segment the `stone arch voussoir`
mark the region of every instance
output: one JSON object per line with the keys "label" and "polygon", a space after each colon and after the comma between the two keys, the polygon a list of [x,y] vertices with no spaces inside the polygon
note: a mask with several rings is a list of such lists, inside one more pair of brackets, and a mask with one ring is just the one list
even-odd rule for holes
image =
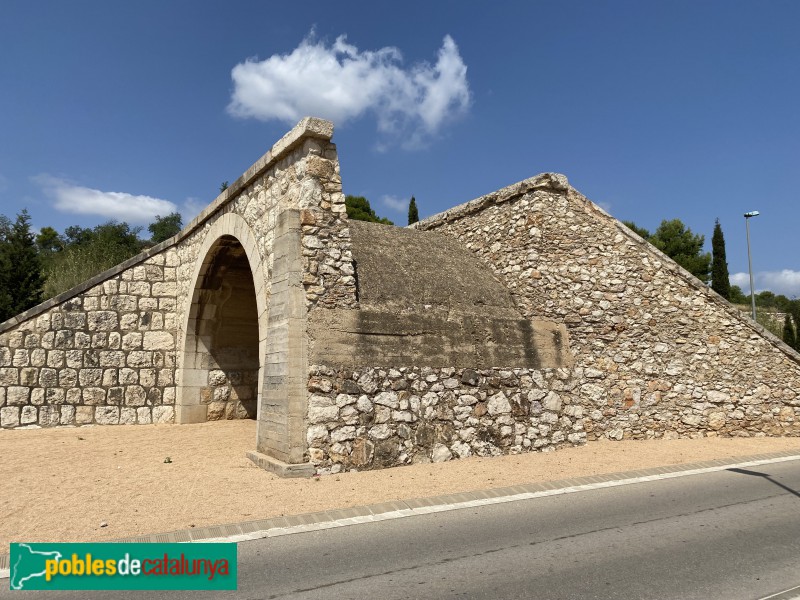
{"label": "stone arch voussoir", "polygon": [[190,283],[189,292],[184,300],[183,313],[184,317],[179,334],[176,409],[175,423],[193,423],[207,421],[207,404],[201,403],[199,391],[205,385],[208,374],[207,365],[202,364],[204,359],[203,342],[197,328],[198,319],[202,319],[200,297],[201,293],[200,284],[210,267],[213,253],[223,239],[234,238],[244,250],[253,280],[255,294],[258,329],[258,359],[259,363],[255,405],[259,412],[264,381],[268,306],[269,282],[266,262],[262,257],[253,231],[242,217],[234,213],[226,213],[218,218],[205,233]]}

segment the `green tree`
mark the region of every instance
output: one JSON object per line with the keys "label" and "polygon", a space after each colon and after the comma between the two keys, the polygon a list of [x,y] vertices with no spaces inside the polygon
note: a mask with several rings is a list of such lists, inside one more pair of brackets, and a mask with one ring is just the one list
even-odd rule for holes
{"label": "green tree", "polygon": [[758,307],[767,308],[776,308],[776,295],[772,292],[768,290],[764,290],[755,294],[755,302]]}
{"label": "green tree", "polygon": [[36,242],[41,262],[43,275],[45,278],[44,290],[46,295],[47,287],[47,278],[48,274],[51,270],[52,264],[60,252],[64,250],[66,242],[59,233],[52,227],[44,226],[36,236]]}
{"label": "green tree", "polygon": [[142,248],[142,242],[138,236],[142,229],[141,227],[132,227],[126,222],[109,221],[92,229],[93,236],[92,243],[115,258],[112,266],[129,258],[140,252]]}
{"label": "green tree", "polygon": [[6,275],[11,269],[11,263],[6,251],[12,229],[12,225],[9,219],[4,215],[0,215],[0,322],[6,320],[6,313],[11,311],[12,300],[9,287],[8,289],[5,282]]}
{"label": "green tree", "polygon": [[799,353],[800,351],[800,321],[799,319],[793,318],[795,326],[795,333],[796,331],[795,340],[795,348]]}
{"label": "green tree", "polygon": [[219,189],[219,193],[221,193],[226,190],[229,186],[229,182],[228,181],[224,181],[220,184]]}
{"label": "green tree", "polygon": [[53,228],[45,225],[36,236],[36,244],[40,253],[54,253],[63,250],[65,243],[58,232]]}
{"label": "green tree", "polygon": [[724,298],[729,300],[731,291],[724,238],[719,219],[716,219],[712,240],[711,288]]}
{"label": "green tree", "polygon": [[89,244],[94,238],[94,231],[90,228],[84,228],[76,225],[65,228],[63,237],[66,247]]}
{"label": "green tree", "polygon": [[663,220],[659,227],[649,239],[652,244],[704,283],[708,283],[711,260],[711,254],[702,252],[704,236],[695,234],[678,219],[672,220]]}
{"label": "green tree", "polygon": [[95,275],[116,265],[139,253],[144,245],[137,235],[143,230],[139,227],[131,227],[128,223],[111,221],[92,228],[83,228],[79,226],[72,226],[65,229],[63,237],[65,246],[63,250],[53,255],[46,265],[47,280],[45,287],[46,296],[51,297],[70,289]]}
{"label": "green tree", "polygon": [[408,226],[419,221],[419,217],[417,205],[414,196],[412,195],[409,205],[408,214]]}
{"label": "green tree", "polygon": [[170,238],[177,234],[182,228],[182,218],[179,212],[174,212],[164,217],[156,214],[155,221],[148,226],[148,229],[151,234],[151,242],[157,244]]}
{"label": "green tree", "polygon": [[34,236],[30,229],[30,216],[24,209],[17,217],[15,222],[3,233],[0,242],[0,321],[4,321],[40,303],[42,299],[44,278]]}
{"label": "green tree", "polygon": [[796,299],[791,300],[789,304],[788,311],[792,318],[793,323],[795,327],[795,342],[796,340],[795,348],[800,352],[800,299],[794,298]]}
{"label": "green tree", "polygon": [[779,294],[775,296],[776,305],[780,311],[785,312],[790,312],[791,308],[791,301],[788,297],[783,294]]}
{"label": "green tree", "polygon": [[393,225],[393,222],[384,217],[379,217],[371,207],[369,202],[365,197],[357,196],[347,195],[345,200],[347,215],[349,219]]}
{"label": "green tree", "polygon": [[782,334],[782,338],[785,343],[792,348],[796,348],[797,344],[797,340],[795,332],[793,326],[791,316],[787,313],[785,316],[783,330]]}
{"label": "green tree", "polygon": [[734,304],[745,304],[749,301],[747,296],[745,296],[741,288],[736,285],[731,285],[730,292],[729,301]]}
{"label": "green tree", "polygon": [[641,237],[645,240],[649,240],[651,233],[647,229],[637,226],[634,222],[630,221],[622,221],[622,223]]}

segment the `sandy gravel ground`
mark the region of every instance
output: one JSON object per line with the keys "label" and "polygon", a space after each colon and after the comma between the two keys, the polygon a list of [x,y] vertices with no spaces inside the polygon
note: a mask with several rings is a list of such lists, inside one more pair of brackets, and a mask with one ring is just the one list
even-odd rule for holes
{"label": "sandy gravel ground", "polygon": [[418,465],[378,471],[332,475],[314,479],[281,479],[254,466],[243,454],[255,445],[254,421],[229,421],[189,425],[120,426],[0,431],[0,553],[13,541],[92,541],[302,513],[388,501],[643,468],[794,449],[800,453],[800,438],[757,438],[599,442],[553,452],[490,458],[475,458],[438,464]]}

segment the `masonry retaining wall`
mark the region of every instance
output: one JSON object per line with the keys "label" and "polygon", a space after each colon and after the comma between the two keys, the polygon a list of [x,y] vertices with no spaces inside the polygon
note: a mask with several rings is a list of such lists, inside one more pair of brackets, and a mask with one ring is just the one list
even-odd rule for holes
{"label": "masonry retaining wall", "polygon": [[438,234],[353,221],[349,227],[359,303],[355,309],[315,306],[308,318],[309,365],[307,428],[308,459],[319,472],[376,468],[470,456],[491,456],[535,449],[548,450],[565,443],[578,444],[584,440],[582,407],[574,405],[575,391],[567,331],[563,324],[522,316],[507,289],[484,262],[450,238]]}
{"label": "masonry retaining wall", "polygon": [[420,222],[417,228],[452,236],[487,263],[510,290],[523,315],[566,323],[575,360],[573,403],[583,408],[586,439],[656,438],[661,437],[796,435],[800,432],[800,356],[652,246],[570,187],[562,175],[545,174],[509,187]]}

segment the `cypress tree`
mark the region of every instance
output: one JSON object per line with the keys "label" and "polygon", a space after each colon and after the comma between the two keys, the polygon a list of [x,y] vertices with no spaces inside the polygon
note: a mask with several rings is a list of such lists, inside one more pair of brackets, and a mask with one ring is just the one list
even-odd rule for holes
{"label": "cypress tree", "polygon": [[796,349],[797,342],[795,333],[792,325],[792,321],[790,316],[788,313],[785,315],[785,319],[783,329],[783,341],[789,346]]}
{"label": "cypress tree", "polygon": [[794,348],[800,353],[800,320],[792,319],[795,326],[795,344]]}
{"label": "cypress tree", "polygon": [[408,225],[412,224],[419,221],[418,209],[416,204],[415,197],[412,195],[409,206],[408,213]]}
{"label": "cypress tree", "polygon": [[790,302],[790,312],[795,328],[796,333],[795,338],[796,343],[795,347],[800,353],[800,299],[795,299]]}
{"label": "cypress tree", "polygon": [[731,290],[726,254],[724,236],[718,219],[716,219],[712,240],[712,254],[711,285],[712,289],[725,299],[729,300]]}
{"label": "cypress tree", "polygon": [[25,209],[17,217],[5,236],[0,247],[0,321],[3,321],[34,306],[42,301],[42,297],[44,280],[40,258],[38,254],[34,236],[30,229],[30,217]]}

